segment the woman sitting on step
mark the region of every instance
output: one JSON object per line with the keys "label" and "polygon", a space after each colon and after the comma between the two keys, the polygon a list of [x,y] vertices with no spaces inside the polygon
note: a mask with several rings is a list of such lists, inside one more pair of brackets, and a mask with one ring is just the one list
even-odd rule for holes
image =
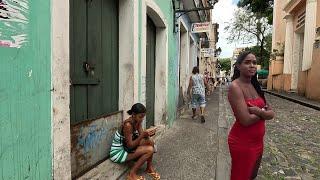
{"label": "woman sitting on step", "polygon": [[155,180],[159,180],[161,176],[157,173],[152,165],[152,161],[154,150],[154,143],[149,137],[154,135],[156,130],[155,128],[144,130],[142,128],[142,122],[146,114],[146,109],[144,105],[138,103],[133,105],[131,109],[127,113],[132,116],[123,122],[120,129],[116,133],[113,140],[110,152],[110,157],[111,161],[118,163],[123,163],[132,160],[136,161],[129,173],[127,177],[128,180],[142,180],[146,179],[142,176],[138,176],[137,173],[138,169],[147,161],[147,167],[145,172],[149,175]]}

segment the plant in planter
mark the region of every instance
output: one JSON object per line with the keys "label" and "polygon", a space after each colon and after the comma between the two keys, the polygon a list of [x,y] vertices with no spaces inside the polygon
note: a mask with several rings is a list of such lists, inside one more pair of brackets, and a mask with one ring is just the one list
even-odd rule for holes
{"label": "plant in planter", "polygon": [[280,42],[277,42],[276,45],[276,49],[273,49],[273,52],[271,54],[271,59],[274,60],[278,60],[282,59],[283,61],[284,53],[285,44]]}

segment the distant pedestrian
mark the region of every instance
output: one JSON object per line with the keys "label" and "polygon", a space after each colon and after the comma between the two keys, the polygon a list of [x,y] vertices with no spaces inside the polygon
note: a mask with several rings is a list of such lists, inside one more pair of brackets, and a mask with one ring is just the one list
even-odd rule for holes
{"label": "distant pedestrian", "polygon": [[110,152],[110,160],[117,163],[123,163],[128,161],[135,160],[135,162],[130,171],[127,177],[128,180],[142,180],[146,179],[142,176],[138,176],[137,173],[138,169],[147,161],[147,164],[145,172],[149,175],[155,180],[159,180],[160,176],[155,170],[152,164],[153,155],[154,151],[154,143],[149,137],[154,135],[156,130],[155,128],[144,130],[142,128],[142,122],[144,118],[146,113],[146,109],[144,105],[138,103],[133,105],[131,109],[127,113],[132,116],[123,122],[119,130],[115,134],[112,144]]}
{"label": "distant pedestrian", "polygon": [[199,68],[196,66],[195,66],[192,71],[192,76],[190,77],[188,89],[188,95],[191,96],[191,105],[193,114],[192,116],[193,120],[196,116],[196,110],[199,106],[200,108],[200,112],[201,122],[204,123],[205,121],[204,114],[204,110],[206,105],[205,94],[205,88],[209,89],[207,82],[202,74],[199,74]]}
{"label": "distant pedestrian", "polygon": [[228,139],[229,148],[232,160],[231,180],[253,180],[257,175],[263,153],[265,128],[265,120],[269,120],[273,119],[274,113],[271,108],[267,103],[263,92],[257,80],[256,74],[257,70],[257,61],[255,55],[250,52],[244,52],[238,57],[234,71],[233,80],[229,88],[228,98],[236,119],[236,120],[229,134]]}
{"label": "distant pedestrian", "polygon": [[227,76],[226,79],[226,85],[229,86],[231,82],[231,80],[229,76]]}

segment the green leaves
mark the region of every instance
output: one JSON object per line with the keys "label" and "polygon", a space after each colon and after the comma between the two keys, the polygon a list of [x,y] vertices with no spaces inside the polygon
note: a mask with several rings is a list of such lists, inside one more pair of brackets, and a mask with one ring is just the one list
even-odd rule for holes
{"label": "green leaves", "polygon": [[273,10],[274,0],[240,0],[237,5],[238,5],[238,7],[246,8],[250,11],[254,13],[258,18],[264,17],[268,19],[268,24],[272,25],[273,21]]}

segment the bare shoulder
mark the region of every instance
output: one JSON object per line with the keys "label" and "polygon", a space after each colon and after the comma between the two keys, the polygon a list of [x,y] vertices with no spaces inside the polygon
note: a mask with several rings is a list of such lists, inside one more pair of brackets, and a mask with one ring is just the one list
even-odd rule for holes
{"label": "bare shoulder", "polygon": [[129,119],[124,120],[123,125],[124,128],[132,128],[132,126],[130,122],[131,120],[131,118],[127,118]]}
{"label": "bare shoulder", "polygon": [[234,81],[230,84],[228,91],[230,97],[230,95],[238,96],[241,96],[242,94],[241,88],[237,82],[236,80]]}
{"label": "bare shoulder", "polygon": [[236,80],[235,81],[231,81],[233,82],[229,85],[228,91],[229,89],[229,93],[231,91],[235,91],[240,90],[240,87]]}

